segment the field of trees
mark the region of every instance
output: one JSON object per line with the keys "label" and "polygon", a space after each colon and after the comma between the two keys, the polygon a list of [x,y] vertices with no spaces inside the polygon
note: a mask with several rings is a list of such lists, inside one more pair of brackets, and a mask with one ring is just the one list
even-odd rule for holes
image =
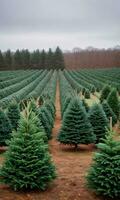
{"label": "field of trees", "polygon": [[94,69],[66,70],[62,64],[63,58],[61,53],[56,53],[59,49],[55,52],[59,57],[58,67],[61,63],[60,69],[54,71],[54,68],[35,70],[31,69],[25,70],[19,70],[18,64],[18,70],[0,71],[0,161],[1,165],[0,172],[0,200],[11,200],[15,198],[17,200],[36,200],[40,199],[47,200],[87,200],[98,200],[110,198],[119,200],[120,194],[120,139],[119,141],[120,128],[120,68],[102,69]]}

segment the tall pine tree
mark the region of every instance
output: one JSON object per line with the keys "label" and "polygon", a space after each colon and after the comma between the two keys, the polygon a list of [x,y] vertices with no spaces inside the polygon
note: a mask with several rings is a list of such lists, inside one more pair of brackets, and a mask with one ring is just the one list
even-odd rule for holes
{"label": "tall pine tree", "polygon": [[108,120],[104,111],[101,105],[99,104],[95,104],[90,108],[89,113],[89,119],[92,125],[94,132],[94,134],[96,135],[97,141],[96,140],[97,144],[101,139],[102,138],[104,138],[105,137],[106,129],[108,126]]}
{"label": "tall pine tree", "polygon": [[21,190],[36,189],[45,190],[50,182],[55,178],[55,168],[51,160],[51,158],[48,151],[48,147],[44,142],[42,137],[41,132],[38,127],[37,124],[38,119],[34,112],[33,112],[27,107],[22,115],[20,119],[19,127],[17,131],[18,132],[13,132],[13,136],[11,140],[10,142],[9,140],[9,147],[7,152],[6,153],[6,158],[4,163],[0,171],[1,182],[7,184],[12,188],[15,190]]}
{"label": "tall pine tree", "polygon": [[87,177],[87,186],[98,194],[106,197],[105,198],[106,200],[109,196],[111,199],[115,199],[118,200],[120,196],[120,141],[116,141],[113,139],[113,135],[114,135],[112,130],[111,130],[109,131],[108,131],[106,136],[104,140],[100,143],[97,145],[99,149],[99,152],[95,153],[94,157],[93,158],[93,162],[89,170],[86,179]]}
{"label": "tall pine tree", "polygon": [[110,121],[111,116],[112,118],[112,125],[114,126],[117,122],[117,118],[115,114],[107,102],[108,101],[103,101],[102,104],[103,109],[109,121]]}
{"label": "tall pine tree", "polygon": [[94,135],[92,127],[88,119],[87,114],[84,107],[83,107],[82,103],[78,97],[74,97],[70,102],[70,103],[65,113],[64,114],[62,124],[58,137],[58,141],[64,144],[74,145],[76,149],[78,144],[85,144],[94,143],[96,139],[95,135]]}
{"label": "tall pine tree", "polygon": [[119,115],[119,99],[117,89],[113,88],[110,94],[108,95],[107,100],[107,101],[109,105],[110,106],[117,117],[118,119]]}

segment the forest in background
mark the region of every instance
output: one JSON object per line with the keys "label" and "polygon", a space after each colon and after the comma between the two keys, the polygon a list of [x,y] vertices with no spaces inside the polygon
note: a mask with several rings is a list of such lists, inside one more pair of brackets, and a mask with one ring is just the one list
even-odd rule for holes
{"label": "forest in background", "polygon": [[112,49],[96,49],[92,48],[84,50],[81,50],[77,48],[73,48],[75,49],[71,52],[66,52],[64,55],[64,59],[66,68],[68,69],[72,69],[89,68],[105,68],[116,67],[120,67],[120,48]]}
{"label": "forest in background", "polygon": [[116,67],[120,67],[120,48],[103,49],[89,48],[85,49],[75,48],[71,51],[69,51],[63,52],[58,46],[54,52],[50,47],[48,51],[42,50],[37,49],[33,51],[32,52],[27,49],[18,50],[20,49],[18,49],[14,52],[9,49],[6,52],[0,51],[0,70],[6,70],[27,69],[65,69],[63,68],[70,69],[91,68],[105,68]]}

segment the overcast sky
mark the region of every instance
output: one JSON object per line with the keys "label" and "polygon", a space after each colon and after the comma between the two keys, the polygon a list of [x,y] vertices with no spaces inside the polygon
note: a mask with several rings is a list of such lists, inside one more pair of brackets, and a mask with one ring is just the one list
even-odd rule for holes
{"label": "overcast sky", "polygon": [[71,49],[74,47],[79,47],[84,48],[88,46],[103,47],[111,47],[120,44],[120,0],[0,0],[0,49],[5,50],[9,48],[13,50],[20,48],[27,48],[31,50],[38,48],[41,49],[43,48],[48,49],[49,47],[54,48],[58,45],[64,50]]}

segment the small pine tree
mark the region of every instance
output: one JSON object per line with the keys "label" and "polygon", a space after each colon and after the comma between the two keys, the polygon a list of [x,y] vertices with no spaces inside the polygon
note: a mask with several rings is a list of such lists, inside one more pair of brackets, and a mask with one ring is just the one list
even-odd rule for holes
{"label": "small pine tree", "polygon": [[114,87],[109,95],[108,94],[107,101],[109,105],[110,106],[117,117],[118,119],[119,115],[119,99],[117,91]]}
{"label": "small pine tree", "polygon": [[93,133],[92,127],[88,119],[87,114],[84,107],[83,107],[82,103],[78,97],[74,97],[71,101],[68,107],[66,112],[64,114],[62,126],[59,133],[58,137],[58,141],[64,144],[74,145],[76,149],[78,144],[85,144],[94,143],[96,139],[95,135]]}
{"label": "small pine tree", "polygon": [[14,101],[10,102],[10,104],[8,105],[8,109],[7,114],[9,119],[12,126],[12,130],[13,129],[17,130],[18,124],[20,117],[20,112],[19,107],[16,101]]}
{"label": "small pine tree", "polygon": [[97,144],[100,140],[100,139],[105,137],[106,129],[107,126],[108,128],[108,120],[104,111],[101,105],[99,104],[95,104],[90,108],[89,113],[89,119],[92,125],[94,132],[94,134],[96,135],[97,141],[96,140]]}
{"label": "small pine tree", "polygon": [[84,95],[84,96],[86,99],[90,99],[90,91],[87,89],[86,88]]}
{"label": "small pine tree", "polygon": [[112,131],[108,131],[106,136],[102,143],[100,143],[97,145],[99,149],[99,152],[95,153],[94,157],[93,158],[93,163],[89,170],[86,178],[87,180],[87,186],[98,194],[106,197],[107,198],[109,197],[113,199],[117,198],[116,199],[118,200],[120,196],[120,141],[114,141],[113,136],[113,131],[111,130]]}
{"label": "small pine tree", "polygon": [[109,121],[110,121],[110,117],[112,117],[112,125],[114,126],[117,122],[117,118],[115,114],[109,105],[106,101],[103,101],[102,104],[103,109]]}
{"label": "small pine tree", "polygon": [[92,95],[93,94],[97,91],[96,90],[95,86],[92,86],[90,92],[91,90]]}
{"label": "small pine tree", "polygon": [[19,123],[19,127],[16,133],[14,130],[13,135],[13,136],[10,142],[9,140],[9,148],[7,152],[6,153],[6,159],[0,171],[1,182],[7,184],[12,188],[15,190],[21,190],[36,189],[45,190],[48,185],[48,183],[52,181],[55,177],[55,168],[51,160],[51,158],[48,152],[48,147],[44,142],[38,127],[36,122],[38,122],[37,117],[34,112],[30,111],[27,106],[24,112],[24,113],[21,117]]}
{"label": "small pine tree", "polygon": [[102,90],[101,92],[100,101],[101,102],[104,100],[106,100],[108,96],[111,91],[111,89],[109,85],[105,85]]}
{"label": "small pine tree", "polygon": [[1,146],[6,145],[6,140],[10,138],[10,134],[12,131],[12,127],[10,122],[7,116],[1,108],[0,110],[0,144]]}

